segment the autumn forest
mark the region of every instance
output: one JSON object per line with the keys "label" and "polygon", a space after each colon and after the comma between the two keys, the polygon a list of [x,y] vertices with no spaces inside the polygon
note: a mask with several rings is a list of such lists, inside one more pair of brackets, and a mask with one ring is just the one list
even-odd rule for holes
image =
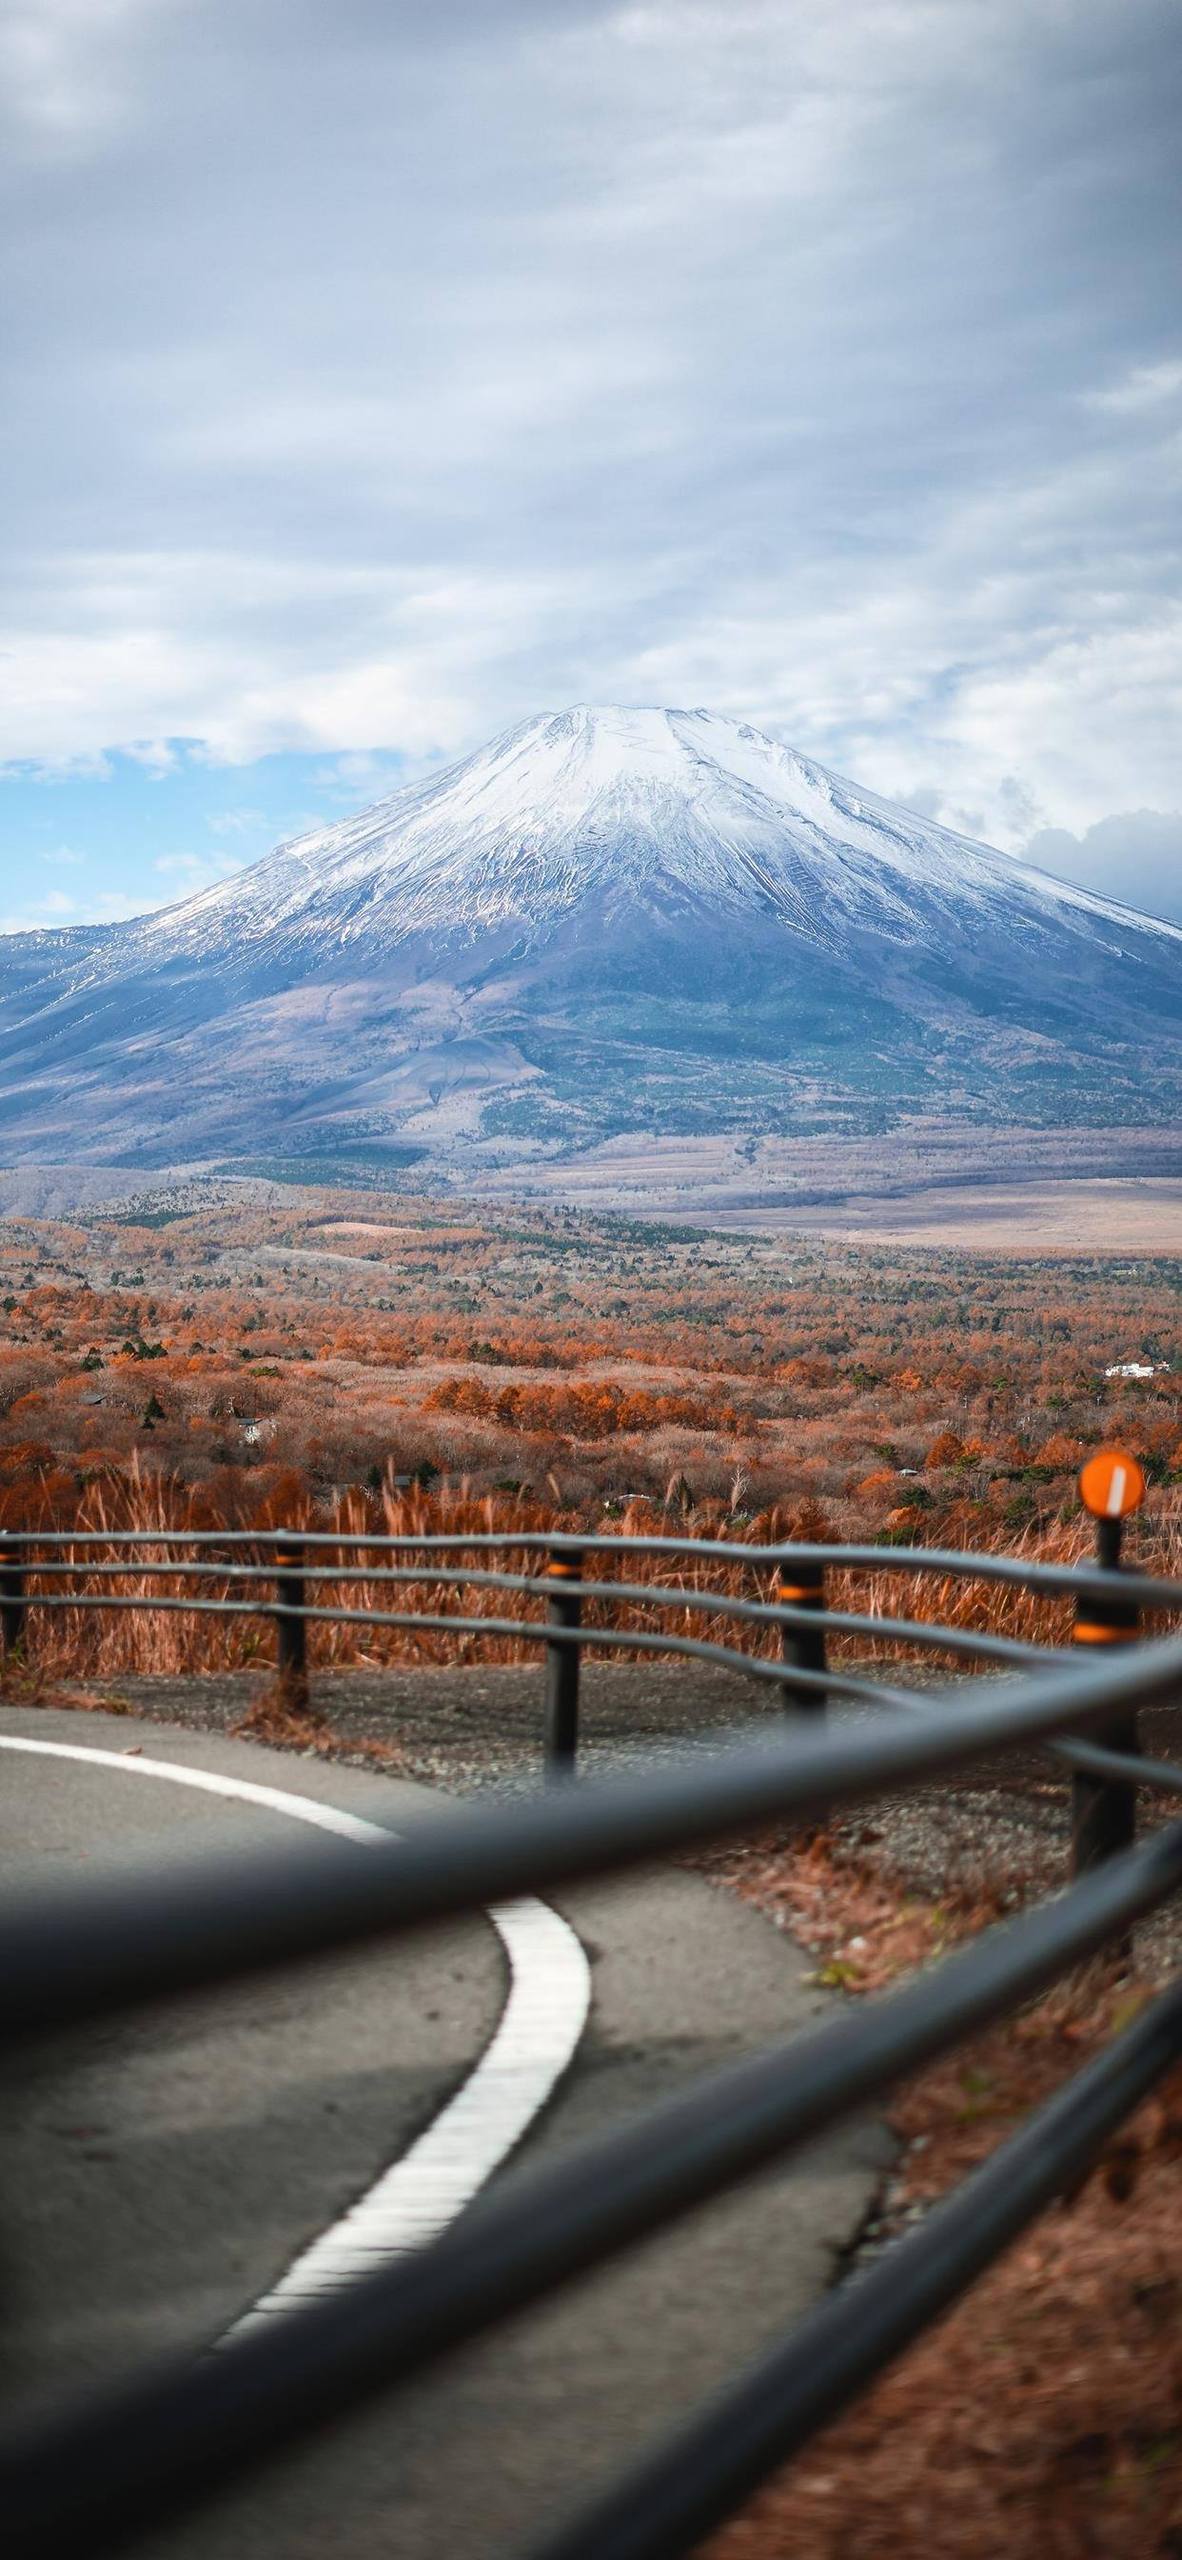
{"label": "autumn forest", "polygon": [[149,1196],[148,1204],[61,1220],[9,1218],[0,1265],[0,1523],[14,1529],[166,1524],[202,1527],[473,1525],[683,1529],[692,1535],[792,1536],[1078,1554],[1085,1534],[1074,1486],[1080,1457],[1101,1439],[1118,1438],[1143,1459],[1153,1492],[1140,1547],[1166,1561],[1182,1510],[1182,1363],[1176,1355],[1180,1270],[1168,1259],[999,1258],[655,1226],[560,1211],[485,1210],[407,1194],[298,1190],[263,1181],[221,1182]]}

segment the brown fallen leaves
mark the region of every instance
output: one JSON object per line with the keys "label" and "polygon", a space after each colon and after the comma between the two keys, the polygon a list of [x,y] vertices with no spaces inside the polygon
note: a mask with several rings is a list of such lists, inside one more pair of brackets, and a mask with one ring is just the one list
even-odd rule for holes
{"label": "brown fallen leaves", "polygon": [[330,1726],[307,1705],[287,1695],[280,1681],[271,1681],[259,1694],[248,1709],[230,1728],[235,1736],[272,1747],[298,1750],[327,1751],[333,1740]]}
{"label": "brown fallen leaves", "polygon": [[409,1758],[404,1748],[396,1741],[364,1736],[352,1736],[343,1751],[332,1725],[311,1706],[290,1698],[279,1681],[271,1681],[230,1729],[235,1737],[304,1754],[344,1757],[383,1769],[389,1774],[409,1772]]}
{"label": "brown fallen leaves", "polygon": [[[715,2560],[900,2560],[1182,2560],[1182,2073],[1124,2128],[1082,2190],[1044,2216],[983,2281],[709,2546]],[[1153,1990],[1094,1963],[1024,2012],[961,2048],[902,2089],[890,2112],[905,2149],[893,2209],[933,2199],[963,2178],[1023,2117],[1133,2016]],[[746,1896],[782,1913],[822,1958],[820,1975],[868,1991],[995,1915],[990,1909],[904,1903],[855,1855],[848,1867],[821,1841],[740,1851],[717,1863]]]}
{"label": "brown fallen leaves", "polygon": [[774,1829],[759,1840],[705,1855],[700,1861],[706,1872],[791,1930],[795,1938],[818,1957],[818,1981],[826,1987],[856,1993],[870,1992],[935,1957],[1002,1914],[1001,1896],[957,1890],[938,1902],[908,1893],[876,1866],[872,1850],[878,1833],[868,1824],[857,1846],[836,1845],[825,1832],[807,1838]]}

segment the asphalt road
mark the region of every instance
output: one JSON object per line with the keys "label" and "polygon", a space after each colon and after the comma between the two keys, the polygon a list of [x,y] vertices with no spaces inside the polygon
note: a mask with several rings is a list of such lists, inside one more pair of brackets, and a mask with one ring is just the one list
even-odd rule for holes
{"label": "asphalt road", "polygon": [[[214,2339],[421,2136],[488,2052],[506,1996],[505,1956],[487,1919],[473,1919],[421,1941],[340,1959],[54,2042],[8,2082],[0,2125],[2,2372],[7,2398],[19,2407],[167,2348]],[[145,2549],[168,2560],[301,2560],[335,2551],[411,2560],[470,2560],[516,2548],[815,2299],[860,2223],[889,2150],[880,2128],[843,2128],[782,2172],[762,2179],[494,2338]],[[593,2008],[570,2072],[503,2177],[526,2177],[539,2154],[629,2115],[711,2065],[801,2026],[821,2005],[798,1951],[766,1921],[696,1875],[665,1872],[573,1894],[563,1906],[593,1966]],[[274,1839],[279,1813],[119,1769],[0,1750],[0,1844],[8,1877],[111,1871],[134,1861]],[[418,1786],[209,1734],[72,1711],[0,1709],[0,1735],[59,1741],[246,1778],[403,1830],[440,1803]]]}

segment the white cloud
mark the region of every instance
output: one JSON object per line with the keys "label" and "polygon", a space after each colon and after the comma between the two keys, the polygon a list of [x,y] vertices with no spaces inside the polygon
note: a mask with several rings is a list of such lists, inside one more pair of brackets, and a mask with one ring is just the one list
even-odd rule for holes
{"label": "white cloud", "polygon": [[1063,829],[1043,829],[1033,834],[1025,848],[1027,859],[1059,876],[1070,879],[1126,905],[1182,922],[1182,810],[1167,812],[1140,809],[1105,817],[1078,837]]}
{"label": "white cloud", "polygon": [[[939,814],[946,823],[981,832],[1014,850],[1027,839],[1033,814],[1078,832],[1121,805],[1168,805],[1179,787],[1177,742],[1182,711],[1182,616],[1182,610],[1142,626],[1051,638],[1017,664],[967,675],[952,704],[935,716],[921,753],[892,751],[883,758],[883,787],[906,799],[921,765],[930,784],[934,767],[941,777]],[[967,817],[975,807],[981,823],[970,828]]]}
{"label": "white cloud", "polygon": [[244,867],[241,859],[229,855],[188,852],[156,857],[152,866],[156,874],[179,881],[183,893],[212,884],[238,872]]}
{"label": "white cloud", "polygon": [[253,836],[266,829],[267,821],[264,810],[246,806],[225,810],[209,819],[209,831],[215,838]]}
{"label": "white cloud", "polygon": [[93,901],[94,911],[81,920],[88,922],[115,922],[144,913],[146,901],[142,897],[126,891],[112,891],[102,893]]}
{"label": "white cloud", "polygon": [[0,934],[16,934],[76,927],[118,921],[143,913],[148,902],[142,897],[119,891],[100,892],[84,902],[70,898],[59,892],[51,891],[15,911],[0,916]]}
{"label": "white cloud", "polygon": [[324,765],[314,769],[309,778],[312,788],[327,791],[342,799],[355,802],[368,794],[376,797],[397,788],[400,777],[392,768],[389,760],[377,752],[342,753]]}
{"label": "white cloud", "polygon": [[5,918],[0,925],[0,931],[13,932],[59,928],[68,920],[76,920],[74,902],[55,893],[49,893],[41,899],[32,903],[23,911]]}
{"label": "white cloud", "polygon": [[1156,407],[1160,403],[1182,396],[1182,361],[1170,360],[1158,363],[1134,366],[1123,380],[1109,387],[1084,393],[1083,397],[1092,407],[1121,416]]}
{"label": "white cloud", "polygon": [[176,771],[179,763],[178,751],[174,742],[166,738],[147,740],[129,740],[123,748],[125,754],[156,778],[162,778]]}
{"label": "white cloud", "polygon": [[1015,844],[1038,820],[1079,835],[1111,809],[1177,806],[1177,316],[1173,250],[1179,170],[1166,69],[1179,45],[1170,1],[850,0],[837,12],[783,0],[463,0],[432,16],[364,0],[290,0],[243,0],[211,26],[200,0],[41,0],[14,10],[19,148],[0,253],[11,252],[10,494],[2,754],[77,769],[119,742],[165,777],[176,736],[226,765],[293,748],[331,760],[342,793],[388,789],[391,750],[413,771],[542,706],[578,699],[705,701],[761,719],[839,768]]}
{"label": "white cloud", "polygon": [[0,59],[12,135],[25,141],[34,156],[67,151],[77,155],[96,148],[131,110],[140,67],[136,58],[136,39],[171,12],[170,0],[7,0],[0,28]]}

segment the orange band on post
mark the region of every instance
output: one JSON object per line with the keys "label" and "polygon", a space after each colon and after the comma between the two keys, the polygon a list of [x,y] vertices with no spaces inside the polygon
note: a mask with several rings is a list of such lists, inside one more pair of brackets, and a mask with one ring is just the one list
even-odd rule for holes
{"label": "orange band on post", "polygon": [[1118,1643],[1131,1640],[1136,1632],[1132,1629],[1108,1627],[1088,1622],[1078,1622],[1073,1631],[1073,1641],[1078,1643],[1093,1644]]}

